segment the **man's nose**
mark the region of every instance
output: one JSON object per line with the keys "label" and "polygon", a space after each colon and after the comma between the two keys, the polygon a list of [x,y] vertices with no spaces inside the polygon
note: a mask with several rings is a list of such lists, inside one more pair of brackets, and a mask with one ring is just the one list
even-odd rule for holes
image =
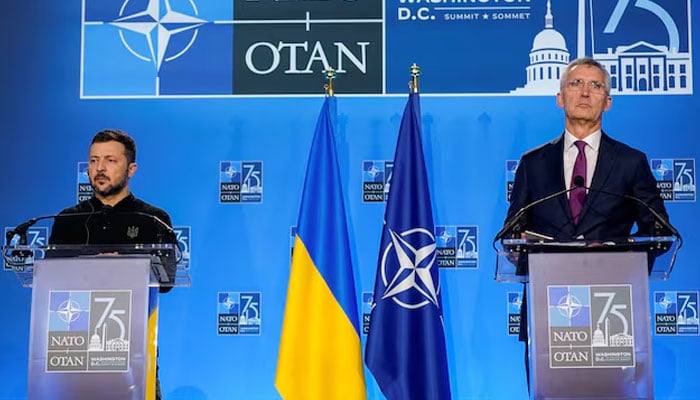
{"label": "man's nose", "polygon": [[582,85],[580,91],[581,95],[584,96],[588,97],[590,94],[591,90],[590,86],[586,83]]}

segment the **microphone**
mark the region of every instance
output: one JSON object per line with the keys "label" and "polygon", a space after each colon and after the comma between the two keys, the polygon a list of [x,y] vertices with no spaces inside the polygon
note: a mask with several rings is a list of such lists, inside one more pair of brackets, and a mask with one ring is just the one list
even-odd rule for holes
{"label": "microphone", "polygon": [[50,218],[54,216],[43,216],[41,217],[36,217],[24,222],[12,229],[6,232],[6,246],[10,246],[11,242],[15,235],[19,235],[20,239],[18,240],[20,245],[27,245],[27,235],[28,229],[39,221],[45,219]]}
{"label": "microphone", "polygon": [[583,178],[578,175],[573,178],[574,185],[582,187],[591,192],[595,192],[631,200],[644,206],[646,210],[648,210],[655,220],[655,228],[662,228],[674,235],[682,242],[682,237],[676,228],[671,225],[667,218],[662,215],[655,209],[646,202],[638,197],[627,194],[614,193],[600,189],[590,188],[583,185]]}
{"label": "microphone", "polygon": [[105,206],[104,208],[96,211],[81,212],[60,214],[45,215],[32,218],[18,225],[13,229],[6,233],[6,246],[9,246],[15,235],[19,235],[19,245],[27,245],[27,238],[28,230],[34,225],[41,220],[80,216],[88,216],[106,213],[113,208],[109,206]]}
{"label": "microphone", "polygon": [[502,238],[509,232],[520,232],[522,229],[522,219],[527,211],[536,206],[581,187],[583,187],[583,178],[580,176],[576,176],[573,181],[573,186],[569,188],[558,191],[527,204],[521,208],[508,220],[506,222],[500,231],[494,236],[493,243]]}

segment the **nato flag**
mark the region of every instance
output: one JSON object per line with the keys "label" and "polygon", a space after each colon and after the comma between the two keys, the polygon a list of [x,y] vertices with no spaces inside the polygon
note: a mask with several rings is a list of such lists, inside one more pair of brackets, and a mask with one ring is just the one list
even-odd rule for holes
{"label": "nato flag", "polygon": [[374,298],[366,349],[366,363],[384,395],[390,400],[443,400],[451,398],[447,362],[441,299],[431,203],[421,138],[420,100],[418,93],[411,93],[403,115],[395,155],[393,173],[385,215],[374,292]]}

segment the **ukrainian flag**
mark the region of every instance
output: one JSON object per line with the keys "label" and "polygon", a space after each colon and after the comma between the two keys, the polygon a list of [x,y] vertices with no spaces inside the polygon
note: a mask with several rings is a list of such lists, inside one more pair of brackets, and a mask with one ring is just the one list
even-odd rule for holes
{"label": "ukrainian flag", "polygon": [[319,116],[309,157],[296,234],[278,358],[275,386],[284,400],[298,400],[366,399],[366,394],[359,328],[356,296],[342,189],[333,133],[335,98],[329,95],[325,100]]}

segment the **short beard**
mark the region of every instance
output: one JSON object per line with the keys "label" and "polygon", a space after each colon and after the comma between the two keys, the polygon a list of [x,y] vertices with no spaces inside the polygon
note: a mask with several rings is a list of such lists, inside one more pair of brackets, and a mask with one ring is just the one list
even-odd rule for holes
{"label": "short beard", "polygon": [[106,189],[101,191],[97,189],[95,185],[91,183],[92,188],[95,193],[102,197],[109,197],[119,193],[126,187],[128,179],[127,180],[126,175],[123,180],[114,185],[109,185]]}

